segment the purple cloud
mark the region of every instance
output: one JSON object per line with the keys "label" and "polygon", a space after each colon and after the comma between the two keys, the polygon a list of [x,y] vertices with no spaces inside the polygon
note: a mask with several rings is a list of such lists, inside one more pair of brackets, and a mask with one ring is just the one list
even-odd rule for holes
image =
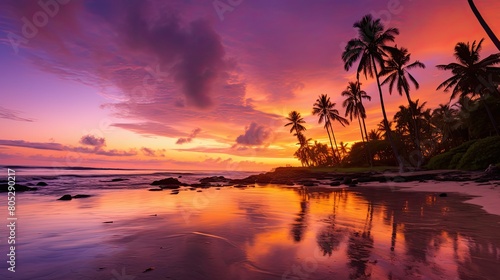
{"label": "purple cloud", "polygon": [[272,133],[271,129],[265,126],[252,122],[249,127],[246,128],[244,134],[237,137],[235,142],[238,144],[252,146],[256,146],[261,145],[268,144],[268,140],[270,140]]}
{"label": "purple cloud", "polygon": [[96,147],[94,148],[99,149],[105,146],[106,146],[105,139],[103,138],[99,138],[92,135],[86,135],[81,137],[80,142],[81,144]]}
{"label": "purple cloud", "polygon": [[0,118],[17,121],[32,122],[33,122],[33,120],[28,118],[24,118],[19,116],[19,112],[5,108],[1,106],[0,107]]}
{"label": "purple cloud", "polygon": [[192,133],[188,136],[190,137],[184,138],[179,138],[176,143],[177,144],[181,145],[185,143],[190,143],[201,131],[201,129],[199,128],[197,128],[192,131]]}
{"label": "purple cloud", "polygon": [[30,142],[22,140],[0,140],[0,145],[5,146],[10,146],[27,148],[44,150],[61,151],[73,152],[80,153],[101,155],[110,156],[133,156],[137,154],[136,150],[131,150],[127,151],[114,149],[111,150],[93,149],[85,147],[76,147],[63,145],[59,143],[52,143]]}
{"label": "purple cloud", "polygon": [[159,150],[155,150],[150,148],[144,147],[142,147],[141,150],[141,152],[145,155],[149,157],[165,157],[165,150],[163,149]]}

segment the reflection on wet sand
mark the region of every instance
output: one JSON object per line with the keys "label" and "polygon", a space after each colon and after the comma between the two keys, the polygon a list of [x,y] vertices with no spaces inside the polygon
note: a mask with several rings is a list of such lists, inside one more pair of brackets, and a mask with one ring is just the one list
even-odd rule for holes
{"label": "reflection on wet sand", "polygon": [[[125,268],[128,274],[139,279],[496,279],[500,269],[500,217],[488,214],[475,205],[464,203],[466,198],[453,194],[443,198],[431,193],[398,192],[388,188],[362,188],[344,189],[271,186],[258,186],[243,190],[230,188],[217,191],[207,190],[203,193],[181,190],[177,196],[140,190],[104,192],[85,202],[88,207],[82,208],[77,202],[65,204],[68,221],[72,217],[87,223],[57,223],[58,237],[50,242],[66,243],[71,238],[65,235],[69,228],[83,236],[97,233],[101,240],[95,247],[114,249],[83,258],[71,254],[71,243],[61,256],[70,268],[78,263],[78,268],[50,274],[51,267],[41,267],[27,276],[36,278],[42,271],[54,279],[113,279],[113,274]],[[47,241],[36,239],[38,233],[25,233],[26,247],[36,244],[37,248],[48,247]],[[60,208],[60,203],[37,202],[25,205],[26,212],[43,206],[47,209]],[[27,223],[37,220],[39,224],[50,223],[50,217],[40,217],[34,214],[23,219]],[[125,209],[129,215],[119,213],[115,209]],[[36,256],[43,259],[45,251],[39,251]],[[103,220],[114,220],[113,224],[102,224]]]}

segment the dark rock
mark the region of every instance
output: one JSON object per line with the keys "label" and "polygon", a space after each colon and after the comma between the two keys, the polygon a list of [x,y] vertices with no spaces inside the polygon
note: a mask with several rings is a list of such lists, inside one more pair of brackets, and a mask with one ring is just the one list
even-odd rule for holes
{"label": "dark rock", "polygon": [[347,177],[345,177],[342,182],[342,184],[348,185],[352,183],[352,179]]}
{"label": "dark rock", "polygon": [[[15,184],[14,187],[14,191],[17,192],[34,191],[38,190],[36,189],[38,188],[25,186],[23,185]],[[0,192],[9,192],[9,187],[8,183],[4,182],[6,183],[1,183],[0,188]]]}
{"label": "dark rock", "polygon": [[392,181],[395,182],[399,183],[402,182],[406,182],[406,179],[404,177],[400,176],[397,176],[393,178]]}
{"label": "dark rock", "polygon": [[315,180],[301,180],[297,183],[299,184],[307,187],[317,186],[319,182]]}
{"label": "dark rock", "polygon": [[495,174],[500,174],[500,168],[492,164],[491,163],[485,171],[485,173],[490,175]]}
{"label": "dark rock", "polygon": [[45,182],[39,182],[35,185],[40,186],[46,186],[49,185]]}
{"label": "dark rock", "polygon": [[149,191],[163,191],[163,189],[159,188],[151,188],[153,189],[149,189]]}
{"label": "dark rock", "polygon": [[179,194],[179,190],[172,190],[171,193],[171,195],[174,195]]}
{"label": "dark rock", "polygon": [[341,184],[341,182],[337,181],[332,181],[330,184],[330,186],[340,186]]}
{"label": "dark rock", "polygon": [[72,200],[72,196],[68,194],[64,195],[57,200],[63,200],[67,201],[68,200]]}
{"label": "dark rock", "polygon": [[83,198],[87,198],[92,196],[90,195],[82,194],[78,194],[72,197],[74,199]]}
{"label": "dark rock", "polygon": [[484,183],[489,182],[489,179],[485,178],[481,178],[474,180],[474,182],[479,183]]}
{"label": "dark rock", "polygon": [[197,190],[197,192],[202,192],[202,190]]}
{"label": "dark rock", "polygon": [[179,186],[181,185],[185,185],[175,178],[169,177],[169,178],[158,180],[150,184],[153,185],[175,185]]}
{"label": "dark rock", "polygon": [[354,183],[351,183],[347,186],[352,187],[357,187],[358,185]]}
{"label": "dark rock", "polygon": [[246,185],[236,185],[233,187],[238,188],[245,188],[248,186]]}
{"label": "dark rock", "polygon": [[160,188],[163,189],[177,189],[181,187],[178,185],[160,185]]}
{"label": "dark rock", "polygon": [[130,179],[116,178],[114,179],[112,179],[111,182],[118,182],[128,180]]}
{"label": "dark rock", "polygon": [[217,182],[228,182],[231,180],[222,176],[211,176],[213,177],[208,177],[200,179],[199,182],[203,184],[205,184]]}
{"label": "dark rock", "polygon": [[100,180],[100,182],[118,182],[128,180],[130,179],[117,178],[113,178],[115,179],[107,180]]}
{"label": "dark rock", "polygon": [[378,180],[378,182],[382,183],[386,183],[388,181],[386,177],[380,177]]}
{"label": "dark rock", "polygon": [[440,192],[439,197],[447,197],[447,193],[441,193]]}
{"label": "dark rock", "polygon": [[374,179],[370,177],[366,177],[367,176],[363,177],[360,177],[356,180],[360,183],[363,183],[370,182],[374,181]]}
{"label": "dark rock", "polygon": [[102,222],[105,223],[113,223],[113,221],[105,221],[107,222]]}

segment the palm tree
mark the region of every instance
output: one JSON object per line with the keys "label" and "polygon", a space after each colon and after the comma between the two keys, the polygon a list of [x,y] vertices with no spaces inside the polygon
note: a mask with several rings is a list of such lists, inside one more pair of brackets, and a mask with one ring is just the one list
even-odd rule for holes
{"label": "palm tree", "polygon": [[[340,94],[346,98],[342,104],[342,105],[346,110],[345,114],[346,118],[349,114],[350,121],[352,121],[353,117],[358,119],[359,124],[362,137],[362,141],[368,140],[367,136],[366,127],[364,120],[366,117],[366,112],[364,107],[362,103],[362,99],[366,99],[371,102],[371,97],[364,91],[360,89],[360,85],[359,81],[354,82],[349,82],[347,89]],[[362,128],[361,121],[364,123]],[[362,131],[364,126],[364,132]]]}
{"label": "palm tree", "polygon": [[436,132],[436,139],[440,139],[437,142],[442,146],[447,146],[448,148],[452,148],[446,143],[452,143],[458,140],[456,136],[454,135],[456,130],[462,125],[463,125],[459,117],[459,111],[451,106],[447,104],[439,104],[437,108],[433,110],[431,115],[432,117],[431,122]]}
{"label": "palm tree", "polygon": [[500,51],[500,41],[495,35],[482,16],[475,5],[473,1],[474,0],[468,0],[469,6],[470,4],[471,9],[481,25],[487,34],[493,42],[499,51]]}
{"label": "palm tree", "polygon": [[500,63],[500,53],[490,55],[482,60],[480,60],[480,52],[482,43],[484,39],[481,39],[477,45],[475,40],[471,45],[469,43],[460,42],[455,46],[454,55],[459,63],[452,63],[445,65],[437,65],[437,68],[443,70],[451,70],[453,76],[449,78],[439,85],[437,89],[444,89],[446,93],[451,87],[453,90],[450,99],[455,98],[459,93],[462,97],[469,95],[474,96],[478,95],[487,112],[496,134],[500,135],[496,122],[489,108],[484,100],[485,93],[492,91],[498,92],[497,87],[500,80],[500,67],[493,67]]}
{"label": "palm tree", "polygon": [[414,130],[409,132],[415,142],[416,149],[420,155],[417,164],[417,168],[420,168],[422,161],[422,155],[417,125],[415,119],[415,113],[413,110],[412,101],[410,97],[410,84],[408,78],[413,84],[416,90],[419,88],[419,84],[415,78],[408,72],[408,70],[419,67],[420,68],[425,68],[425,65],[417,60],[410,64],[409,65],[411,55],[406,48],[397,48],[397,46],[393,48],[387,48],[387,50],[390,54],[390,59],[385,61],[385,67],[380,71],[380,76],[388,76],[382,83],[382,85],[389,83],[389,91],[391,95],[396,82],[396,88],[400,96],[405,93],[409,106]]}
{"label": "palm tree", "polygon": [[[334,108],[337,103],[332,103],[327,95],[323,94],[318,97],[318,98],[313,106],[313,115],[319,115],[318,123],[322,123],[325,122],[325,126],[324,126],[327,131],[329,138],[333,154],[338,160],[340,163],[340,153],[339,153],[334,133],[332,125],[332,121],[337,121],[343,126],[349,124],[348,120],[340,116],[338,110]],[[337,153],[335,153],[331,138],[333,137]],[[329,135],[331,130],[331,136]]]}
{"label": "palm tree", "polygon": [[306,130],[306,128],[301,124],[305,123],[304,119],[302,118],[300,113],[296,111],[291,111],[286,119],[291,122],[285,124],[285,127],[291,125],[290,132],[290,133],[294,132],[297,134],[301,133],[301,132]]}
{"label": "palm tree", "polygon": [[[382,120],[377,126],[377,131],[382,138],[386,140],[391,136],[388,135],[393,133],[391,129],[393,124],[392,120],[387,123],[387,126],[384,120]],[[389,127],[389,130],[387,130],[387,127]],[[391,133],[388,133],[389,132]]]}
{"label": "palm tree", "polygon": [[310,166],[311,164],[312,158],[311,153],[310,146],[309,142],[311,141],[310,137],[308,140],[305,136],[305,135],[300,132],[293,135],[298,137],[299,144],[298,142],[299,148],[294,154],[299,160],[301,162],[302,166]]}
{"label": "palm tree", "polygon": [[340,146],[340,151],[342,155],[342,159],[343,159],[349,154],[349,150],[348,143],[344,143],[342,140],[339,144]]}
{"label": "palm tree", "polygon": [[372,140],[380,140],[381,138],[381,136],[380,131],[373,129],[368,133],[368,135],[369,139]]}
{"label": "palm tree", "polygon": [[[375,76],[379,92],[381,106],[386,130],[390,131],[389,123],[387,117],[377,68],[377,64],[383,66],[383,58],[387,56],[384,51],[387,42],[394,42],[395,36],[399,34],[399,30],[395,28],[388,28],[386,31],[379,19],[374,20],[371,15],[366,15],[352,26],[358,29],[359,34],[359,38],[353,38],[348,42],[342,55],[346,72],[352,67],[355,62],[359,60],[359,64],[357,70],[357,77],[359,81],[359,75],[362,71],[366,78]],[[403,171],[403,161],[398,152],[390,133],[388,133],[388,138],[394,154],[399,164],[400,173]]]}

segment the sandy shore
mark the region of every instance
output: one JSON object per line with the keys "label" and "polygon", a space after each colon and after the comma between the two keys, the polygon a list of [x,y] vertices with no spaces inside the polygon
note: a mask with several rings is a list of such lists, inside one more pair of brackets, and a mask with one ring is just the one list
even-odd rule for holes
{"label": "sandy shore", "polygon": [[[25,193],[19,219],[24,226],[19,251],[18,272],[14,275],[0,271],[0,279],[218,279],[423,279],[497,279],[500,262],[500,237],[499,180],[476,173],[431,171],[407,173],[336,173],[286,169],[236,180],[218,177],[190,181],[186,177],[178,178],[183,184],[179,185],[171,178],[152,186],[146,185],[136,189],[104,189],[88,190],[92,196],[68,201],[60,201],[55,197],[38,195],[34,192]],[[148,191],[152,187],[162,191]]]}

